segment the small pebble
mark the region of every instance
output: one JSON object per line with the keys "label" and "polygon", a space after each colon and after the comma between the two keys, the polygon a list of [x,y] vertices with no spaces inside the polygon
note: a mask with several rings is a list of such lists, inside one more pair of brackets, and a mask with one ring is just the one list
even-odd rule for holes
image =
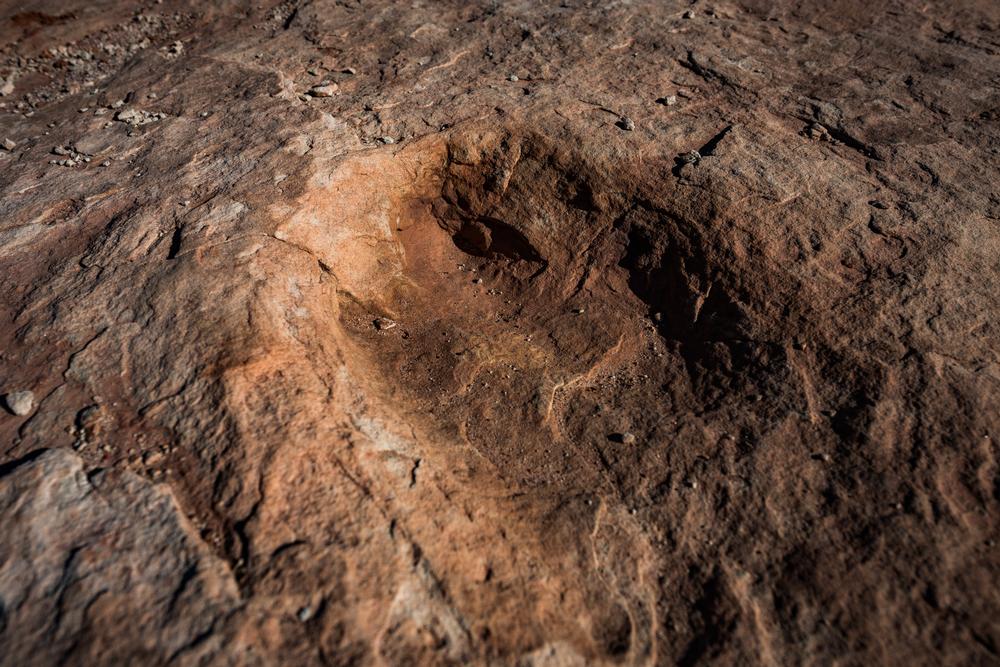
{"label": "small pebble", "polygon": [[677,95],[669,95],[668,96],[662,97],[657,100],[657,103],[667,106],[672,106],[677,104]]}
{"label": "small pebble", "polygon": [[807,131],[808,136],[813,139],[823,140],[828,142],[832,139],[827,128],[821,124],[813,122],[808,128]]}
{"label": "small pebble", "polygon": [[31,413],[35,405],[35,401],[33,391],[25,390],[11,392],[5,395],[4,400],[5,405],[14,415],[21,416],[25,416]]}
{"label": "small pebble", "polygon": [[620,128],[626,131],[635,131],[635,125],[634,121],[630,118],[622,116],[617,124]]}
{"label": "small pebble", "polygon": [[694,164],[700,161],[702,158],[701,154],[696,150],[692,150],[688,152],[681,155],[679,159],[683,162],[689,164]]}
{"label": "small pebble", "polygon": [[395,139],[393,137],[389,136],[384,136],[380,138],[380,139],[383,144],[393,144],[395,143]]}
{"label": "small pebble", "polygon": [[333,83],[327,83],[325,84],[317,85],[310,89],[308,94],[313,97],[322,98],[328,98],[333,96],[339,88],[337,84]]}
{"label": "small pebble", "polygon": [[692,10],[687,10],[683,15],[684,20],[685,19],[693,19],[696,15],[694,11]]}
{"label": "small pebble", "polygon": [[157,452],[155,451],[144,454],[143,458],[145,465],[150,466],[154,466],[163,462],[164,456],[162,452]]}
{"label": "small pebble", "polygon": [[518,82],[520,78],[516,75],[512,74],[508,76],[508,80],[511,82]]}
{"label": "small pebble", "polygon": [[630,445],[634,444],[637,440],[636,436],[629,432],[625,432],[621,434],[620,439],[621,442],[626,445]]}
{"label": "small pebble", "polygon": [[17,143],[9,138],[5,138],[2,144],[3,148],[8,151],[13,151],[16,147]]}
{"label": "small pebble", "polygon": [[391,329],[397,326],[396,322],[388,318],[378,318],[374,321],[374,325],[378,330],[383,331]]}

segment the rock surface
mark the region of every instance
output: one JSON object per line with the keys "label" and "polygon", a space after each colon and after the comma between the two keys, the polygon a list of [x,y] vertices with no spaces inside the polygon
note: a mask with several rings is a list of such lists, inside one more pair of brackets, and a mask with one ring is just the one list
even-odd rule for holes
{"label": "rock surface", "polygon": [[999,291],[1000,5],[990,0],[926,3],[897,0],[661,2],[245,2],[43,0],[0,4],[0,134],[13,145],[0,154],[0,394],[32,387],[37,406],[28,416],[0,415],[0,664],[639,664],[992,664],[1000,661]]}
{"label": "rock surface", "polygon": [[[0,479],[0,590],[3,596],[2,633],[5,664],[125,664],[147,655],[194,663],[220,651],[227,626],[242,604],[236,582],[226,563],[213,555],[179,510],[169,491],[127,472],[103,471],[87,476],[81,457],[65,449],[52,449],[10,465]],[[237,662],[240,650],[230,643],[226,649]]]}
{"label": "rock surface", "polygon": [[19,390],[7,393],[3,398],[3,402],[10,413],[16,416],[25,416],[31,413],[35,405],[35,399],[33,393],[29,390]]}

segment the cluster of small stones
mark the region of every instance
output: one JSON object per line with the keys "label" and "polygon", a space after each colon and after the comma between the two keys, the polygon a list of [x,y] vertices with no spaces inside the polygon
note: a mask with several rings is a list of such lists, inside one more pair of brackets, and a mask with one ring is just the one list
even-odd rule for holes
{"label": "cluster of small stones", "polygon": [[178,40],[167,46],[161,48],[161,52],[169,59],[173,59],[178,57],[183,54],[184,48],[183,41]]}
{"label": "cluster of small stones", "polygon": [[89,163],[93,157],[79,152],[72,146],[57,146],[52,149],[52,153],[63,158],[58,160],[54,159],[49,160],[49,164],[57,165],[67,167],[74,167],[82,163]]}
{"label": "cluster of small stones", "polygon": [[[13,112],[31,116],[38,103],[56,100],[65,95],[89,88],[96,94],[99,90],[97,82],[107,68],[114,65],[113,60],[125,58],[153,46],[155,42],[164,43],[164,36],[176,36],[178,30],[191,16],[178,13],[170,15],[137,11],[131,22],[89,37],[78,43],[74,42],[49,49],[38,58],[0,64],[11,66],[11,74],[5,79],[0,79],[0,97],[13,94],[17,76],[31,71],[55,74],[56,69],[68,73],[58,91],[40,90],[15,103]],[[167,114],[131,109],[117,113],[115,119],[136,128],[165,118]],[[325,79],[311,87],[299,98],[304,100],[329,98],[338,94],[339,86],[334,80]],[[175,39],[159,48],[165,58],[176,58],[184,55],[185,47],[183,40]],[[624,131],[635,131],[636,125],[632,119],[622,113],[615,124]],[[53,164],[68,166],[88,161],[85,156],[69,156],[63,160],[53,160]],[[295,11],[285,8],[280,11],[276,8],[273,20],[283,24]],[[656,99],[657,103],[672,106],[677,104],[677,95],[672,94]],[[386,145],[396,143],[398,139],[388,135],[374,137],[373,141]],[[351,76],[356,73],[353,67],[338,69],[338,74]],[[512,82],[532,79],[510,74],[507,78]],[[103,115],[107,111],[102,107],[96,107],[94,115]],[[694,11],[687,11],[682,18],[694,18]],[[319,76],[315,68],[309,68],[309,75]],[[0,100],[0,109],[7,109],[7,103]]]}
{"label": "cluster of small stones", "polygon": [[81,410],[77,415],[74,426],[69,430],[74,437],[74,450],[82,450],[101,436],[105,421],[105,414],[101,404],[93,404]]}
{"label": "cluster of small stones", "polygon": [[165,58],[176,58],[183,54],[184,44],[175,38],[194,17],[189,13],[157,14],[137,10],[131,21],[96,33],[81,40],[50,48],[36,57],[26,57],[10,54],[0,59],[0,71],[7,72],[6,76],[0,78],[0,97],[9,97],[15,93],[17,79],[35,73],[51,77],[51,83],[28,93],[15,102],[0,100],[0,112],[5,111],[31,117],[39,105],[51,102],[85,91],[92,94],[100,93],[99,82],[109,74],[119,69],[124,61],[140,52],[173,39],[160,49]]}
{"label": "cluster of small stones", "polygon": [[116,113],[115,120],[129,124],[133,127],[137,127],[155,122],[166,118],[166,114],[162,112],[153,112],[140,109],[131,108],[122,110]]}

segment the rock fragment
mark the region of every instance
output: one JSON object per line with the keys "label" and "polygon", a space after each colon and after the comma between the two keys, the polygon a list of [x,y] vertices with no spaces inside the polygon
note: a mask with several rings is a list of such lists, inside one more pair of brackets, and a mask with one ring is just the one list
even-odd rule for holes
{"label": "rock fragment", "polygon": [[2,143],[3,148],[8,151],[13,151],[17,145],[14,141],[9,138],[5,138]]}
{"label": "rock fragment", "polygon": [[333,96],[338,91],[339,87],[336,83],[329,82],[314,86],[309,90],[308,95],[318,98],[328,98]]}
{"label": "rock fragment", "polygon": [[145,465],[150,467],[155,466],[163,462],[165,457],[163,453],[156,451],[146,453],[143,457],[143,461]]}
{"label": "rock fragment", "polygon": [[396,327],[397,323],[393,320],[385,317],[381,317],[374,320],[374,325],[378,331],[385,331]]}
{"label": "rock fragment", "polygon": [[806,131],[807,135],[812,139],[822,141],[832,142],[833,138],[830,134],[828,129],[823,125],[819,123],[813,122],[808,127]]}
{"label": "rock fragment", "polygon": [[102,130],[98,130],[81,137],[76,140],[72,146],[73,151],[81,155],[88,156],[93,156],[101,153],[107,150],[113,146],[116,138],[114,133]]}
{"label": "rock fragment", "polygon": [[4,397],[4,404],[10,412],[17,416],[25,416],[31,413],[35,406],[35,400],[33,392],[29,390],[19,390],[8,393]]}
{"label": "rock fragment", "polygon": [[628,131],[635,131],[635,125],[634,121],[630,117],[622,116],[616,125],[623,130]]}
{"label": "rock fragment", "polygon": [[682,154],[677,158],[683,163],[688,164],[695,164],[699,162],[702,158],[701,154],[696,150],[692,150]]}
{"label": "rock fragment", "polygon": [[74,449],[81,450],[99,439],[103,433],[107,424],[107,416],[104,409],[98,404],[93,404],[79,411],[76,417],[74,430],[76,437],[74,444]]}
{"label": "rock fragment", "polygon": [[133,127],[137,127],[158,121],[166,118],[166,114],[162,112],[153,112],[137,109],[126,109],[116,113],[115,119],[121,122],[127,123]]}

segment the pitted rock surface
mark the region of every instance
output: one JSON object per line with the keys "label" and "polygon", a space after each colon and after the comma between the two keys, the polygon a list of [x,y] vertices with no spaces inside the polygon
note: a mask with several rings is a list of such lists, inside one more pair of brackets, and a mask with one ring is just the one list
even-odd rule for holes
{"label": "pitted rock surface", "polygon": [[990,0],[927,3],[910,0],[440,2],[41,0],[0,4],[0,395],[31,391],[32,409],[0,412],[0,664],[352,665],[995,664],[1000,658],[999,290],[1000,264],[1000,5]]}

